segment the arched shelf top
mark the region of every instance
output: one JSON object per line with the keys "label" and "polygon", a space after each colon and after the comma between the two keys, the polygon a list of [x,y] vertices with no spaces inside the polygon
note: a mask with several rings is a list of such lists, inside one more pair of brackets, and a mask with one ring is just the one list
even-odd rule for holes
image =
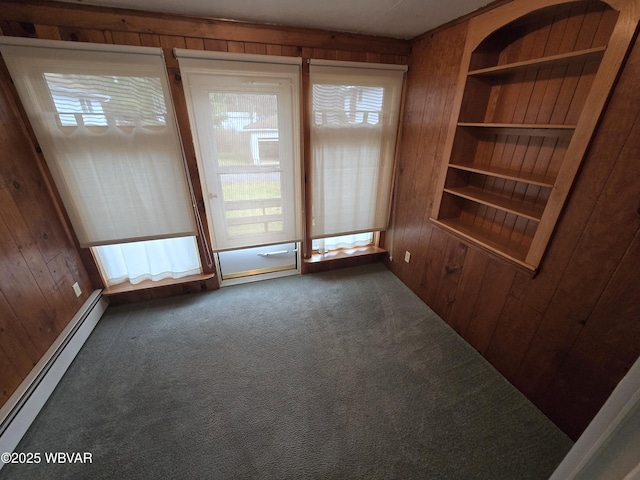
{"label": "arched shelf top", "polygon": [[[512,66],[516,68],[527,68],[528,64],[540,62],[563,63],[570,63],[574,57],[580,61],[587,57],[599,60],[602,56],[618,19],[619,12],[612,8],[605,2],[597,0],[583,0],[556,4],[537,9],[508,22],[485,37],[471,53],[469,64],[469,72],[482,71],[491,72],[494,66]],[[551,31],[551,26],[559,22],[566,25],[564,33],[556,27]],[[529,39],[535,37],[535,43]]]}
{"label": "arched shelf top", "polygon": [[471,18],[466,46],[470,51],[474,51],[493,36],[497,31],[521,24],[527,24],[537,16],[544,16],[554,11],[560,11],[580,5],[591,6],[600,6],[619,13],[624,21],[636,24],[640,18],[640,4],[635,0],[538,0],[534,2],[513,2],[494,9],[479,17]]}

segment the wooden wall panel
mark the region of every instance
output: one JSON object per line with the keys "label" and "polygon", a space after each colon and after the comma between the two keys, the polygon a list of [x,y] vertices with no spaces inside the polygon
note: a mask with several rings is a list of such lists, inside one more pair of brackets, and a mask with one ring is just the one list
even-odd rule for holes
{"label": "wooden wall panel", "polygon": [[[415,291],[421,291],[420,286],[423,280],[427,257],[421,253],[425,249],[411,248],[418,244],[425,246],[429,244],[432,232],[426,222],[430,213],[433,199],[423,193],[432,190],[441,164],[433,159],[442,151],[442,145],[451,111],[451,104],[455,90],[455,84],[459,69],[458,59],[462,54],[466,32],[466,23],[448,30],[449,35],[437,35],[428,37],[415,45],[409,64],[403,124],[401,154],[398,165],[395,205],[393,222],[403,227],[394,229],[393,241],[394,261],[400,277]],[[411,251],[413,256],[410,263],[403,262],[405,250]],[[440,74],[430,74],[435,67]]]}
{"label": "wooden wall panel", "polygon": [[638,273],[637,264],[640,257],[640,231],[636,236],[596,304],[584,328],[578,336],[565,361],[557,372],[550,387],[541,400],[541,404],[551,413],[571,402],[572,408],[559,413],[566,416],[565,422],[569,424],[571,429],[579,430],[584,417],[593,417],[597,412],[599,405],[604,402],[624,375],[629,371],[638,352],[637,341],[640,337],[640,302],[637,295],[640,290],[640,277]]}
{"label": "wooden wall panel", "polygon": [[[598,128],[537,276],[523,271],[471,245],[467,245],[429,223],[435,189],[431,180],[444,160],[437,153],[445,138],[434,134],[439,122],[449,123],[449,104],[426,101],[431,91],[446,98],[458,81],[459,62],[466,26],[464,22],[416,40],[410,60],[407,97],[392,227],[385,238],[392,260],[387,262],[392,271],[574,439],[578,437],[640,353],[640,283],[636,268],[640,263],[640,218],[636,215],[640,194],[638,177],[640,93],[636,85],[640,72],[640,43],[636,40]],[[587,26],[610,21],[591,11],[583,24],[564,28],[581,29],[578,41],[591,41]],[[547,88],[580,88],[546,82]],[[555,115],[536,106],[535,115]],[[403,262],[405,251],[411,251],[411,263]],[[531,99],[536,92],[516,92]],[[548,32],[563,37],[565,32]]]}
{"label": "wooden wall panel", "polygon": [[143,13],[130,10],[83,6],[47,1],[14,1],[4,1],[0,21],[0,26],[5,35],[26,36],[38,36],[34,25],[59,27],[61,32],[77,36],[75,41],[90,41],[89,30],[107,32],[110,37],[115,33],[150,34],[197,38],[207,40],[234,42],[234,48],[245,49],[245,43],[250,45],[248,49],[264,47],[256,45],[285,45],[341,51],[365,53],[369,52],[391,56],[380,60],[388,63],[392,57],[409,55],[411,46],[408,41],[375,36],[341,33],[319,30],[267,25],[165,14]]}
{"label": "wooden wall panel", "polygon": [[[64,222],[55,206],[53,197],[28,134],[22,126],[20,115],[6,73],[0,75],[0,149],[3,153],[0,163],[0,364],[2,368],[0,378],[0,406],[6,401],[72,318],[92,291],[92,285]],[[77,281],[84,293],[78,299],[71,287]]]}
{"label": "wooden wall panel", "polygon": [[[526,360],[521,367],[516,380],[526,394],[536,397],[541,396],[585,325],[587,324],[593,309],[609,280],[619,265],[630,243],[640,228],[640,224],[632,207],[633,200],[640,197],[640,187],[637,182],[630,181],[638,172],[638,140],[640,136],[640,123],[636,120],[610,176],[591,214],[553,296],[540,323],[541,332],[550,332],[545,336],[537,335],[530,345]],[[615,235],[611,230],[615,226]],[[618,123],[619,129],[624,126]]]}

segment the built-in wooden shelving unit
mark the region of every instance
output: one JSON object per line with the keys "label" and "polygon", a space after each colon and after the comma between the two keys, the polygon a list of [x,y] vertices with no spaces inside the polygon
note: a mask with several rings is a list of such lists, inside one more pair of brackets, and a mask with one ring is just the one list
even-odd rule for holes
{"label": "built-in wooden shelving unit", "polygon": [[442,170],[432,221],[446,230],[530,270],[538,268],[635,30],[638,2],[621,0],[562,2],[557,0],[542,0],[534,6],[525,0],[510,3],[473,19],[470,23],[463,65],[445,152],[446,164]]}

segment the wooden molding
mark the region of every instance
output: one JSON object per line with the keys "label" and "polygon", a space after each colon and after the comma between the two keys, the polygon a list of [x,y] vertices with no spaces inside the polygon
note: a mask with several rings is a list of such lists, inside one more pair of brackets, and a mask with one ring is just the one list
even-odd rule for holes
{"label": "wooden molding", "polygon": [[366,35],[342,33],[322,30],[279,26],[210,18],[145,12],[123,9],[97,7],[42,0],[12,1],[3,2],[0,20],[4,21],[28,23],[39,26],[55,26],[129,33],[193,37],[204,39],[262,43],[279,45],[357,51],[404,56],[410,53],[411,46],[409,41],[399,39]]}

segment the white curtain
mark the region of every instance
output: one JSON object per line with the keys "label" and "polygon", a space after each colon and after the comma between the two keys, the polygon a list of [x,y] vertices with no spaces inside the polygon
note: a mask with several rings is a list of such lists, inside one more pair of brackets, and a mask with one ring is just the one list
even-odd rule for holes
{"label": "white curtain", "polygon": [[329,251],[344,248],[353,248],[371,245],[374,239],[373,231],[364,233],[316,239],[312,240],[312,249],[321,253],[325,253]]}
{"label": "white curtain", "polygon": [[388,220],[391,185],[403,76],[403,71],[353,67],[351,63],[343,67],[311,64],[310,77],[312,97],[311,130],[311,188],[313,217],[311,237],[316,239],[365,232],[386,230]]}
{"label": "white curtain", "polygon": [[[166,76],[165,68],[160,49],[138,50],[134,53],[78,50],[71,42],[31,42],[27,39],[20,39],[26,45],[0,45],[2,53],[33,127],[78,239],[82,247],[190,235],[197,231]],[[0,39],[0,44],[10,40]]]}
{"label": "white curtain", "polygon": [[171,278],[176,279],[200,273],[201,267],[195,237],[183,237],[179,238],[163,239],[95,247],[92,250],[108,286],[111,286],[126,282],[137,284],[146,280],[156,281]]}
{"label": "white curtain", "polygon": [[176,50],[193,130],[200,172],[204,174],[203,184],[207,201],[206,205],[215,250],[222,251],[255,246],[295,242],[301,239],[300,111],[299,104],[299,65],[266,63],[273,60],[265,55],[260,60],[251,55],[250,61],[242,61],[235,57],[231,60],[216,58],[193,58],[194,54],[207,56],[207,52],[191,52]]}

